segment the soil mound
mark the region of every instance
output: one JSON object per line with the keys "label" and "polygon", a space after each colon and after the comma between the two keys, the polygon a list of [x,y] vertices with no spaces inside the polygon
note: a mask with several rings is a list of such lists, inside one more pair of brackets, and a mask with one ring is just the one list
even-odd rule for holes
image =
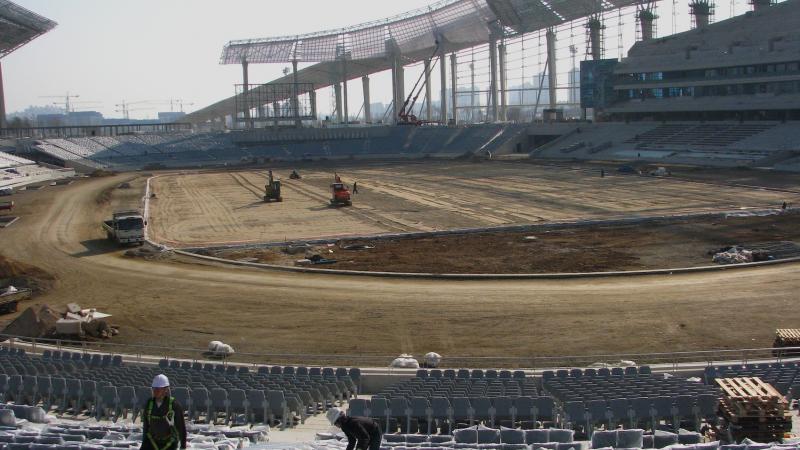
{"label": "soil mound", "polygon": [[54,276],[35,266],[12,260],[0,255],[0,280],[4,280],[3,285],[9,284],[19,288],[26,288],[31,289],[34,295],[38,295],[44,293],[52,287],[55,281]]}
{"label": "soil mound", "polygon": [[60,316],[47,305],[35,305],[28,308],[13,321],[4,329],[3,334],[17,336],[34,338],[51,336],[55,333],[56,323]]}

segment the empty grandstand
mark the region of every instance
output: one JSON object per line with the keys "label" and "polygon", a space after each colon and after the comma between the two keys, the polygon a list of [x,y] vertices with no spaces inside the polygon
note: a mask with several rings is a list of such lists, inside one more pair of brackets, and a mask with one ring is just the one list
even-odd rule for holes
{"label": "empty grandstand", "polygon": [[295,161],[317,159],[372,158],[387,158],[454,157],[469,154],[489,155],[497,151],[508,151],[525,138],[525,126],[516,124],[488,124],[468,127],[376,127],[349,130],[339,129],[326,130],[314,129],[287,130],[278,133],[266,132],[196,133],[124,134],[113,136],[57,138],[32,141],[25,150],[36,157],[64,166],[86,171],[102,168],[113,168],[119,170],[134,170],[153,165],[168,167],[219,166],[268,161]]}
{"label": "empty grandstand", "polygon": [[[800,120],[800,61],[797,56],[800,45],[800,35],[796,26],[800,18],[800,9],[797,1],[791,0],[693,30],[661,38],[636,43],[621,62],[614,69],[614,97],[603,113],[610,118],[634,120],[648,119],[653,120]],[[717,130],[709,130],[708,134],[714,135]]]}

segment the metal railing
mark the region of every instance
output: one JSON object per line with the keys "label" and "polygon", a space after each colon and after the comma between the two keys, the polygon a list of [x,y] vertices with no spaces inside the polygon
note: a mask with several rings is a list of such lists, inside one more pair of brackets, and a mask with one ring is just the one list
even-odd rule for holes
{"label": "metal railing", "polygon": [[[227,364],[264,365],[348,366],[367,368],[388,368],[396,356],[373,353],[351,354],[310,354],[259,352],[234,353],[223,358],[216,358],[206,349],[161,345],[137,344],[124,344],[105,341],[87,341],[24,337],[0,334],[0,342],[3,346],[24,348],[31,353],[41,353],[44,349],[61,350],[85,353],[105,353],[113,355],[123,355],[128,362],[154,363],[163,358],[191,361],[215,361]],[[584,367],[600,364],[611,366],[623,366],[628,364],[624,361],[631,361],[637,365],[648,364],[663,372],[673,372],[698,368],[714,364],[746,364],[756,362],[780,362],[789,355],[800,355],[800,347],[787,347],[782,349],[768,348],[728,349],[649,353],[621,353],[551,356],[455,356],[445,355],[439,368],[499,368],[538,371],[549,369]]]}

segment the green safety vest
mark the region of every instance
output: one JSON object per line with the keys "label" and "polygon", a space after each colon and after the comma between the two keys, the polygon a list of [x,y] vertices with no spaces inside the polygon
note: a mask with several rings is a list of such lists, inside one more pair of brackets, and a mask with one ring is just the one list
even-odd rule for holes
{"label": "green safety vest", "polygon": [[149,399],[146,410],[146,414],[149,426],[152,426],[152,419],[166,419],[170,425],[170,436],[163,446],[159,447],[156,442],[151,433],[148,431],[147,436],[154,450],[165,450],[171,447],[177,440],[177,430],[174,424],[174,416],[173,403],[174,399],[170,396],[167,401],[168,408],[166,415],[155,415],[152,413],[154,404],[155,403],[153,398]]}

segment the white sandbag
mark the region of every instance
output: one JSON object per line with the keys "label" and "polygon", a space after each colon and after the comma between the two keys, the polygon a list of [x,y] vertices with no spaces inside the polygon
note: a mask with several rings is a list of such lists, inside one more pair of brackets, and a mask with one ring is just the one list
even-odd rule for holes
{"label": "white sandbag", "polygon": [[419,368],[420,366],[418,360],[414,359],[412,355],[406,354],[402,354],[391,362],[391,367],[398,368]]}
{"label": "white sandbag", "polygon": [[234,353],[233,347],[220,341],[211,341],[208,346],[208,350],[213,354],[219,356],[223,356],[230,355]]}
{"label": "white sandbag", "polygon": [[0,409],[0,425],[12,427],[16,426],[16,418],[13,410],[9,409]]}
{"label": "white sandbag", "polygon": [[40,407],[30,407],[29,411],[28,409],[27,420],[33,423],[48,423],[47,415],[44,410]]}
{"label": "white sandbag", "polygon": [[424,359],[426,364],[426,367],[433,368],[439,367],[438,366],[441,361],[442,357],[438,353],[432,352],[430,352],[425,355]]}

